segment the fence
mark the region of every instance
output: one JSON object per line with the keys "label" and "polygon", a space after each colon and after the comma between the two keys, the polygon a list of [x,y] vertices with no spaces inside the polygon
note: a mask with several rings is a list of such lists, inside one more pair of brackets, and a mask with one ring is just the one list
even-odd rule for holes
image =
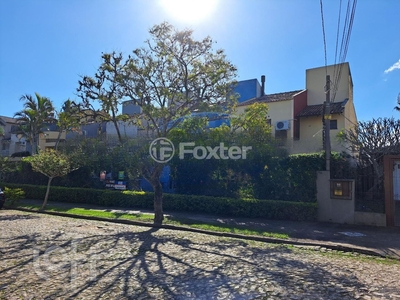
{"label": "fence", "polygon": [[384,185],[383,176],[379,177],[372,165],[362,167],[360,166],[357,167],[355,187],[355,210],[357,211],[366,212],[385,213],[385,200]]}

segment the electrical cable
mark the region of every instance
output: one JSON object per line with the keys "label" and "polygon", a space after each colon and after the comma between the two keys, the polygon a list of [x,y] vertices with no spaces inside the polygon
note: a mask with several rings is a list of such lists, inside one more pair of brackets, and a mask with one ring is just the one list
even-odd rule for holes
{"label": "electrical cable", "polygon": [[325,70],[327,76],[327,57],[326,44],[326,40],[325,29],[324,22],[323,5],[322,0],[320,0],[320,2],[321,17],[322,25],[323,37],[324,47],[325,65]]}
{"label": "electrical cable", "polygon": [[336,38],[335,52],[334,69],[334,73],[333,78],[336,78],[337,68],[337,58],[339,35],[340,29],[341,11],[342,0],[340,0],[338,16],[338,22]]}
{"label": "electrical cable", "polygon": [[[339,83],[341,79],[342,69],[344,63],[347,55],[351,34],[352,29],[354,21],[355,12],[356,10],[357,0],[353,0],[352,7],[350,4],[350,0],[348,0],[345,22],[343,30],[342,41],[340,49],[339,62],[338,72],[335,75],[333,86],[333,91],[332,102],[334,102],[336,97],[336,93],[338,89]],[[350,5],[351,7],[351,13],[350,10]]]}

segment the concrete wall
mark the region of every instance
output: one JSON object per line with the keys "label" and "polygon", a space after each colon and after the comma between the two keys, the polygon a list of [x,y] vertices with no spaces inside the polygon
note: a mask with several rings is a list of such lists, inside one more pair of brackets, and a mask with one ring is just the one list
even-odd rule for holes
{"label": "concrete wall", "polygon": [[137,114],[141,114],[142,112],[142,110],[140,106],[134,104],[134,101],[126,101],[122,103],[122,114],[133,115]]}
{"label": "concrete wall", "polygon": [[288,149],[290,154],[304,153],[317,152],[322,150],[322,135],[323,137],[322,128],[322,117],[319,116],[313,117],[300,118],[299,126],[300,124],[300,132],[299,139],[294,141],[289,149]]}
{"label": "concrete wall", "polygon": [[[292,145],[288,149],[290,154],[306,153],[322,151],[323,149],[323,145],[322,116],[313,116],[307,117],[300,118],[299,122],[300,126],[300,132],[299,139],[293,141]],[[339,152],[347,150],[337,138],[337,136],[341,129],[345,128],[345,124],[346,118],[342,115],[334,114],[332,116],[332,120],[337,120],[337,129],[331,129],[330,133],[331,141],[331,147],[332,151]]]}
{"label": "concrete wall", "polygon": [[19,152],[23,152],[27,150],[27,148],[28,142],[27,142],[25,137],[21,137],[19,140],[16,134],[11,134],[11,138],[10,147],[9,151],[10,151],[9,155],[11,155],[14,153]]}
{"label": "concrete wall", "polygon": [[[272,131],[272,135],[275,136],[275,126],[277,122],[289,120],[290,124],[290,128],[287,132],[287,138],[292,140],[293,136],[293,126],[294,122],[293,117],[293,100],[287,100],[283,101],[269,102],[267,104],[269,109],[267,119],[271,119]],[[237,107],[235,114],[239,115],[243,114],[245,110],[248,106],[241,106]]]}
{"label": "concrete wall", "polygon": [[[324,88],[326,84],[326,68],[324,67],[315,68],[306,70],[306,85],[308,101],[308,105],[314,105],[321,104],[325,101],[326,97]],[[342,63],[341,75],[336,95],[335,102],[339,102],[343,101],[348,98],[352,89],[352,83],[349,65],[348,63]],[[334,75],[335,65],[327,66],[327,73],[330,77],[331,82],[335,81]],[[340,65],[336,65],[336,71]],[[331,92],[331,98],[333,95]]]}
{"label": "concrete wall", "polygon": [[325,222],[329,222],[345,224],[354,224],[355,220],[354,212],[355,206],[355,194],[354,181],[352,181],[352,194],[350,200],[341,199],[337,199],[331,198],[330,193],[330,171],[318,171],[317,174],[317,191],[318,213],[318,221]]}
{"label": "concrete wall", "polygon": [[386,226],[386,214],[379,213],[361,212],[355,212],[355,224],[360,225],[382,226]]}
{"label": "concrete wall", "polygon": [[287,100],[283,101],[271,102],[267,103],[269,108],[268,114],[268,118],[271,119],[272,131],[272,133],[275,137],[275,131],[276,133],[275,127],[276,123],[280,121],[287,121],[287,119],[290,123],[290,128],[288,131],[287,138],[293,138],[293,100]]}
{"label": "concrete wall", "polygon": [[[132,125],[127,122],[119,121],[118,124],[121,136],[124,138],[132,138],[137,137],[137,126]],[[113,122],[107,122],[106,127],[107,138],[111,137],[117,137],[117,132],[115,126]]]}
{"label": "concrete wall", "polygon": [[[56,144],[57,138],[58,140],[59,132],[57,131],[52,131],[48,130],[50,131],[44,131],[44,133],[39,134],[39,139],[38,143],[39,149],[44,150],[50,148],[54,148]],[[61,135],[60,140],[61,141],[65,140],[66,136],[66,132],[64,130]]]}

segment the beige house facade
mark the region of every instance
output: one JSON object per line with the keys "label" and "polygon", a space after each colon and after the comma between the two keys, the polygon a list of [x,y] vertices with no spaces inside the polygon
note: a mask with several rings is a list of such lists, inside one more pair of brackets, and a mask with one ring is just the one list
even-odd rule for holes
{"label": "beige house facade", "polygon": [[38,145],[38,149],[44,150],[47,149],[54,149],[56,145],[59,136],[60,134],[60,142],[64,142],[66,138],[66,132],[65,130],[61,132],[61,136],[59,131],[53,130],[44,130],[42,134],[41,132],[39,135]]}
{"label": "beige house facade", "polygon": [[[7,157],[11,157],[17,153],[26,152],[31,152],[32,148],[29,141],[24,137],[18,133],[18,124],[17,119],[9,117],[4,116],[0,116],[0,156]],[[56,143],[60,133],[59,132],[57,126],[54,124],[48,124],[39,135],[38,144],[38,149],[46,149],[55,148]],[[65,141],[67,132],[63,131],[60,136],[60,142]]]}
{"label": "beige house facade", "polygon": [[353,97],[353,85],[349,63],[342,63],[344,64],[334,65],[306,70],[306,85],[305,89],[273,94],[266,94],[256,98],[249,99],[238,104],[237,113],[240,114],[250,105],[257,102],[267,104],[269,108],[268,121],[272,126],[272,132],[274,137],[280,140],[282,146],[286,148],[289,154],[309,153],[322,151],[324,139],[323,113],[324,103],[326,99],[325,89],[326,83],[326,74],[330,75],[331,81],[330,125],[331,147],[332,151],[341,152],[345,152],[352,154],[350,149],[337,138],[339,132],[343,129],[348,129],[357,124],[357,120]]}
{"label": "beige house facade", "polygon": [[4,116],[0,116],[0,155],[5,157],[10,156],[15,153],[26,151],[27,147],[27,141],[23,138],[19,139],[15,133],[17,126],[16,119]]}

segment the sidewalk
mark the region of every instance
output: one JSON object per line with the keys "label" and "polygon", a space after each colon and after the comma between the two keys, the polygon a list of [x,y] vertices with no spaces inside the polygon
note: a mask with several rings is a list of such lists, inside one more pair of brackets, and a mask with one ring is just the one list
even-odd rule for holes
{"label": "sidewalk", "polygon": [[[363,249],[381,256],[394,258],[400,260],[400,227],[380,227],[314,222],[303,222],[241,218],[235,218],[179,212],[171,212],[165,211],[165,216],[201,221],[208,223],[247,226],[251,228],[262,229],[269,232],[280,233],[286,233],[289,237],[288,242],[292,242],[297,244],[312,245],[324,248],[330,248],[340,246],[347,248],[352,248],[357,252],[362,252]],[[91,209],[97,209],[107,211],[129,213],[152,213],[152,211],[128,209],[122,209],[119,207],[104,207],[85,204],[54,202],[49,202],[48,206],[71,208],[76,207]],[[25,200],[20,203],[41,205],[43,201],[37,200]],[[277,239],[277,243],[282,241]]]}

